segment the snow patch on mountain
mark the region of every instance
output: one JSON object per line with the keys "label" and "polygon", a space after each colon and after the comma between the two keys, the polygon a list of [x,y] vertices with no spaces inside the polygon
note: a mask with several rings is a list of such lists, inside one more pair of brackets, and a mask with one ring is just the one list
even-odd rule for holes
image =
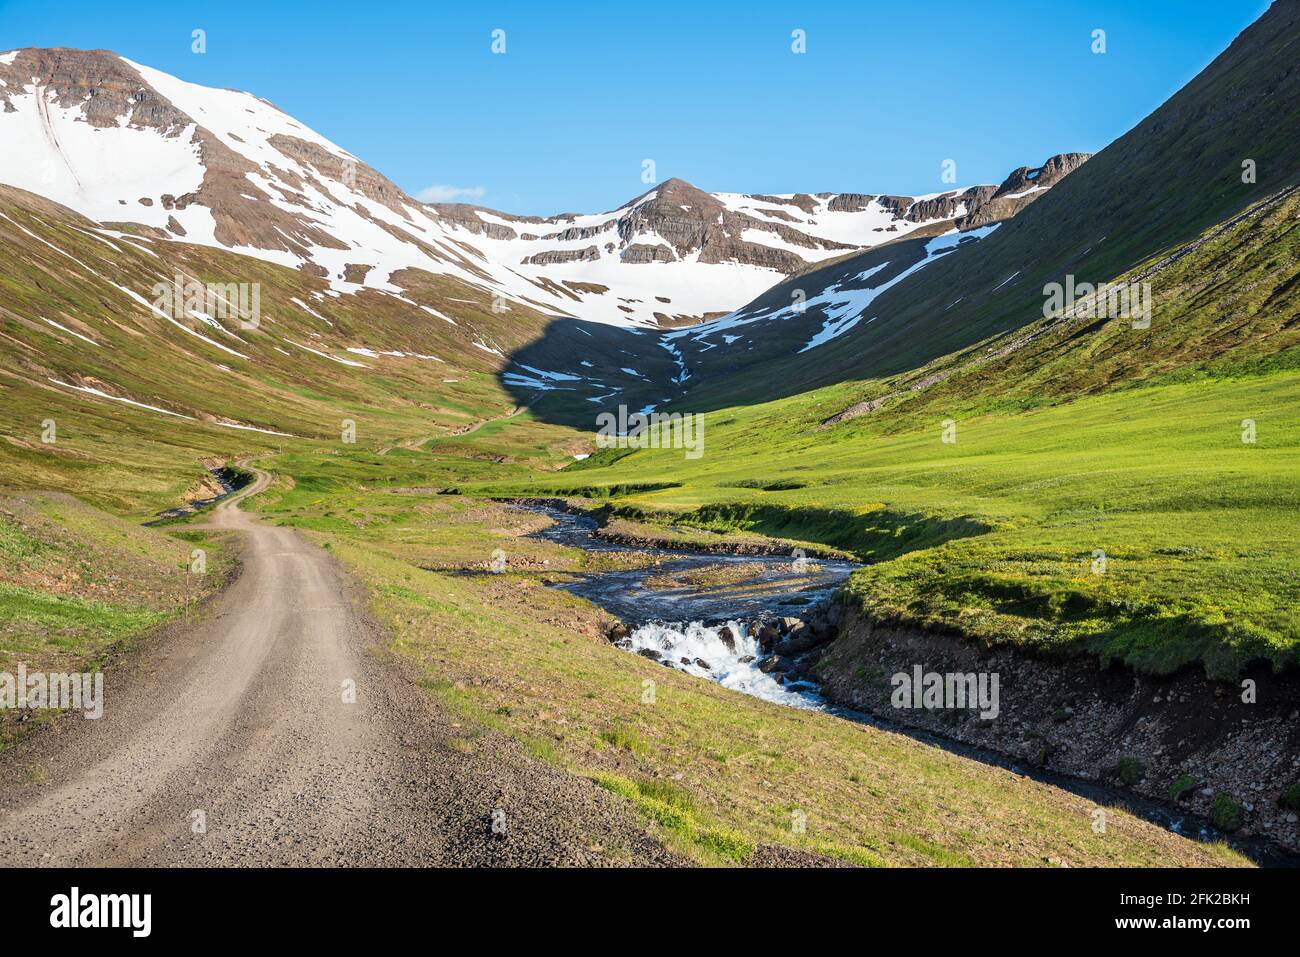
{"label": "snow patch on mountain", "polygon": [[[883,293],[942,256],[954,250],[960,242],[981,239],[997,228],[997,224],[960,234],[955,230],[926,243],[924,257],[886,282],[871,288],[840,291],[833,285],[817,297],[808,300],[807,305],[823,304],[826,319],[821,330],[797,351],[806,352],[833,340],[856,326],[870,304]],[[885,267],[887,262],[860,275],[858,279],[862,281]]]}
{"label": "snow patch on mountain", "polygon": [[[806,266],[877,246],[964,216],[993,186],[913,197],[830,193],[766,195],[705,192],[670,178],[611,212],[530,218],[461,204],[427,204],[407,195],[352,154],[257,96],[233,90],[207,88],[103,51],[17,50],[1,55],[0,180],[50,198],[106,226],[104,234],[146,250],[145,238],[110,229],[112,224],[130,221],[152,230],[152,240],[209,245],[323,276],[333,297],[372,290],[405,299],[407,271],[451,277],[474,289],[475,302],[524,306],[551,315],[635,328],[669,328],[724,315],[735,323],[736,310]],[[1015,200],[1045,189],[1023,169],[1004,198]],[[412,303],[432,316],[455,323],[432,307]],[[497,347],[477,340],[471,344],[499,356]]]}

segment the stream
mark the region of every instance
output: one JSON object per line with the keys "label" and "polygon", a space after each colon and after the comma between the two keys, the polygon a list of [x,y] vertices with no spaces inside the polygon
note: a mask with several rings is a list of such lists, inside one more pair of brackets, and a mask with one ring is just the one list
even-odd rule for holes
{"label": "stream", "polygon": [[[516,506],[549,517],[555,523],[534,535],[553,542],[594,552],[617,552],[652,555],[657,561],[644,567],[603,571],[562,586],[610,612],[634,628],[622,646],[685,672],[714,681],[731,689],[791,707],[827,709],[813,682],[763,672],[763,662],[771,656],[763,653],[755,634],[761,620],[798,616],[812,606],[823,604],[858,565],[852,562],[779,555],[741,555],[638,548],[608,542],[595,535],[597,520],[549,506],[530,504]],[[691,584],[692,572],[709,574],[721,582]],[[672,579],[686,579],[675,586]]]}
{"label": "stream", "polygon": [[146,527],[160,524],[168,520],[192,514],[226,498],[247,484],[248,478],[222,465],[222,467],[207,469],[222,490],[220,494],[193,501],[161,511],[153,520],[143,523]]}
{"label": "stream", "polygon": [[[1029,767],[995,751],[977,747],[826,702],[810,678],[770,674],[763,670],[764,655],[753,633],[762,622],[803,613],[829,600],[838,587],[859,565],[853,562],[795,558],[787,555],[739,555],[629,546],[604,540],[595,534],[600,525],[595,518],[546,504],[514,502],[516,508],[549,517],[553,523],[532,536],[590,552],[649,555],[657,560],[643,567],[603,570],[557,586],[587,599],[625,622],[632,631],[618,646],[737,691],[783,705],[816,710],[900,734],[1065,790],[1106,806],[1119,806],[1172,832],[1201,841],[1224,840],[1262,865],[1300,867],[1300,859],[1266,839],[1225,836],[1203,819],[1106,784]],[[689,574],[732,566],[744,576],[733,582],[692,584]],[[673,588],[671,579],[688,578]]]}

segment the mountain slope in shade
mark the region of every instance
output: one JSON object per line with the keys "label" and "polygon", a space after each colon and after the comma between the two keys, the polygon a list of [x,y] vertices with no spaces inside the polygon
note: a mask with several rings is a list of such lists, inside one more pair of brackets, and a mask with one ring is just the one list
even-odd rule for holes
{"label": "mountain slope in shade", "polygon": [[[694,378],[691,400],[706,407],[770,398],[836,382],[908,374],[982,344],[993,350],[1043,320],[1044,286],[1074,277],[1077,283],[1098,283],[1142,275],[1151,285],[1154,312],[1151,330],[1141,340],[1124,339],[1132,353],[1123,377],[1133,379],[1164,369],[1169,356],[1182,353],[1189,334],[1202,339],[1195,361],[1208,360],[1216,349],[1243,348],[1262,354],[1284,347],[1285,338],[1221,336],[1184,322],[1183,285],[1168,278],[1167,259],[1198,249],[1217,227],[1252,209],[1267,209],[1300,181],[1300,160],[1294,148],[1300,112],[1300,3],[1276,2],[1204,70],[1145,119],[980,243],[969,245],[880,294],[830,349],[799,354],[797,347],[765,364],[734,363]],[[789,299],[801,287],[811,302],[848,273],[860,273],[876,264],[878,250],[849,259],[821,285],[810,276],[794,277],[738,312],[744,316]],[[1295,263],[1271,233],[1261,232],[1250,241],[1276,274],[1288,280]],[[1221,328],[1234,328],[1241,317],[1235,300],[1226,300]],[[1104,328],[1074,328],[1072,338],[1088,341]],[[1199,309],[1215,301],[1212,289],[1187,306]],[[822,319],[849,322],[855,314],[832,316],[816,309]],[[874,384],[864,389],[869,402],[880,389]],[[1065,385],[1092,378],[1066,375]],[[1206,275],[1217,275],[1217,265],[1209,261]],[[1248,159],[1255,178],[1242,175]]]}
{"label": "mountain slope in shade", "polygon": [[1079,155],[1056,157],[1039,170],[1020,169],[999,187],[980,186],[921,197],[831,193],[764,196],[706,193],[678,179],[668,180],[607,214],[520,217],[472,206],[422,204],[354,156],[254,95],[192,84],[103,50],[27,49],[0,54],[0,181],[48,197],[100,223],[129,224],[154,236],[213,246],[286,265],[328,280],[333,296],[370,289],[401,296],[419,271],[461,280],[494,297],[552,314],[619,325],[676,326],[727,313],[808,266],[907,236],[985,224],[1014,215],[1082,161]]}
{"label": "mountain slope in shade", "polygon": [[[1219,247],[1219,230],[1245,215],[1247,224],[1271,223],[1277,209],[1290,209],[1300,174],[1294,132],[1300,123],[1300,3],[1278,1],[1194,79],[1130,131],[1060,181],[1037,202],[977,241],[942,250],[917,237],[843,257],[789,278],[720,320],[663,335],[680,368],[672,382],[654,384],[659,399],[698,411],[767,401],[846,381],[861,381],[858,407],[882,408],[885,396],[952,395],[948,388],[930,388],[958,362],[978,361],[985,394],[1000,398],[1022,390],[1027,404],[1075,390],[1112,388],[1193,365],[1265,360],[1292,347],[1286,326],[1291,312],[1285,292],[1294,281],[1295,262],[1286,228],[1230,230],[1233,258],[1251,272],[1226,272],[1202,250]],[[1078,284],[1130,280],[1150,283],[1153,313],[1150,331],[1122,331],[1120,321],[1071,323],[1044,334],[1045,287],[1071,278]],[[564,352],[543,339],[514,359],[533,363]],[[1281,281],[1263,322],[1254,321],[1255,296]],[[1185,274],[1192,262],[1212,281],[1203,287]],[[549,396],[543,406],[569,416],[562,396]],[[1227,297],[1244,274],[1252,277],[1249,287]],[[1045,368],[1053,368],[1054,382],[1044,391]],[[987,356],[1017,356],[985,366]],[[1037,345],[1022,353],[1025,336]],[[1000,380],[989,369],[1007,371]]]}

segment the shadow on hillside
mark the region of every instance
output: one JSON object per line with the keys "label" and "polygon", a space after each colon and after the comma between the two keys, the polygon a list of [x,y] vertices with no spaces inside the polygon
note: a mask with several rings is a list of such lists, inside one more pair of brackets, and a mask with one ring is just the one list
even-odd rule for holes
{"label": "shadow on hillside", "polygon": [[[620,406],[633,413],[646,408],[701,413],[780,399],[862,374],[857,357],[866,346],[858,329],[827,347],[801,352],[833,320],[835,303],[816,303],[817,294],[828,289],[856,292],[889,283],[924,257],[925,239],[903,241],[847,257],[776,284],[744,308],[744,312],[761,318],[722,328],[705,324],[677,330],[633,329],[565,318],[552,320],[539,337],[509,357],[510,363],[498,377],[518,403],[529,405],[534,417],[595,432],[597,416],[607,412],[617,414]],[[877,365],[896,373],[915,367],[916,356],[899,353],[894,357],[876,349]],[[787,309],[794,300],[810,300],[802,312]],[[925,352],[925,362],[943,353],[931,348]],[[891,289],[878,300],[888,306]]]}
{"label": "shadow on hillside", "polygon": [[[913,369],[1041,319],[1048,287],[1073,275],[1085,283],[1109,282],[1142,265],[1163,264],[1180,249],[1195,251],[1206,239],[1204,232],[1300,182],[1294,131],[1300,118],[1300,72],[1294,68],[1300,21],[1296,3],[1275,3],[1206,68],[1158,109],[980,242],[934,261],[888,290],[859,313],[857,325],[831,329],[835,341],[807,348],[828,317],[812,307],[806,314],[727,328],[736,340],[696,342],[693,334],[667,341],[688,345],[677,358],[659,334],[559,319],[511,359],[538,370],[572,373],[578,364],[605,392],[570,387],[578,380],[531,381],[503,373],[505,387],[543,419],[593,430],[596,414],[625,405],[634,411],[647,405],[702,412],[769,401],[839,382],[885,377]],[[749,313],[764,302],[789,306],[793,292],[804,286],[810,300],[844,281],[879,285],[919,253],[904,240],[784,281],[744,310]],[[1198,269],[1216,269],[1209,247]],[[871,278],[862,275],[871,263],[881,267]],[[681,382],[679,360],[691,373]],[[1179,341],[1177,327],[1164,345]],[[841,305],[838,320],[851,318]]]}

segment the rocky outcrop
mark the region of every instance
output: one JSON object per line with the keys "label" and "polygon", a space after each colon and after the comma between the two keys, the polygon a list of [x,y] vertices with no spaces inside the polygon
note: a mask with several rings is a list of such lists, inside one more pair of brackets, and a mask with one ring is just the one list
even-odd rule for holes
{"label": "rocky outcrop", "polygon": [[938,219],[952,219],[966,208],[970,194],[975,194],[981,187],[959,193],[955,192],[947,193],[930,199],[917,201],[909,205],[903,214],[904,219],[914,222],[926,222]]}
{"label": "rocky outcrop", "polygon": [[847,193],[833,196],[828,204],[828,209],[833,212],[858,212],[867,210],[875,197],[870,195],[862,194]]}
{"label": "rocky outcrop", "polygon": [[818,426],[819,430],[831,427],[877,411],[892,399],[911,393],[923,391],[940,382],[944,381],[952,375],[952,370],[946,370],[924,376],[908,384],[906,388],[893,391],[875,398],[858,402],[822,421]]}
{"label": "rocky outcrop", "polygon": [[635,243],[626,247],[622,255],[622,261],[629,263],[665,262],[671,262],[677,259],[672,249],[662,244]]}
{"label": "rocky outcrop", "polygon": [[959,191],[954,190],[925,199],[894,195],[841,194],[832,198],[828,206],[831,211],[854,212],[867,209],[873,201],[894,215],[898,220],[914,223],[925,223],[941,220],[953,220],[956,227],[963,230],[1000,221],[1012,217],[1042,193],[1058,182],[1088,159],[1090,154],[1070,153],[1053,156],[1039,168],[1022,167],[1011,173],[1000,186],[980,185]]}
{"label": "rocky outcrop", "polygon": [[1078,169],[1090,158],[1091,153],[1063,153],[1052,157],[1037,170],[1033,180],[1034,184],[1048,189],[1053,186],[1066,176]]}
{"label": "rocky outcrop", "polygon": [[563,250],[550,250],[527,257],[522,261],[527,264],[545,265],[583,261],[598,259],[601,251],[593,245],[581,249]]}
{"label": "rocky outcrop", "polygon": [[590,239],[610,231],[616,225],[616,221],[612,219],[605,222],[590,226],[579,227],[574,226],[539,238],[562,242],[569,242]]}
{"label": "rocky outcrop", "polygon": [[[349,184],[363,195],[405,217],[404,205],[408,200],[399,188],[376,170],[356,160],[348,161],[317,144],[301,138],[282,134],[270,136],[268,142],[286,156],[315,168],[325,180]],[[277,170],[283,180],[290,181],[292,175],[284,170]]]}
{"label": "rocky outcrop", "polygon": [[475,234],[498,240],[510,240],[521,237],[514,228],[502,223],[486,220],[478,215],[478,211],[489,212],[493,218],[507,218],[500,214],[469,204],[429,204],[426,208],[435,212],[439,218],[457,227],[465,229]]}
{"label": "rocky outcrop", "polygon": [[21,49],[9,65],[0,64],[0,103],[9,104],[12,98],[29,85],[35,85],[48,100],[66,109],[78,108],[86,123],[94,127],[103,128],[118,126],[124,116],[134,128],[155,129],[166,136],[180,136],[190,124],[190,118],[146,84],[138,74],[110,50]]}
{"label": "rocky outcrop", "polygon": [[826,199],[834,194],[820,194],[816,197],[801,193],[791,196],[775,196],[764,194],[756,194],[751,198],[779,205],[787,205],[801,209],[805,213],[811,213],[815,211],[818,205],[817,198]]}
{"label": "rocky outcrop", "polygon": [[[1069,153],[1053,156],[1038,168],[1022,167],[1012,172],[997,189],[971,198],[965,215],[956,221],[957,228],[966,230],[1002,221],[1013,217],[1053,186],[1088,160],[1091,154],[1079,153]],[[987,186],[976,190],[989,190]]]}

